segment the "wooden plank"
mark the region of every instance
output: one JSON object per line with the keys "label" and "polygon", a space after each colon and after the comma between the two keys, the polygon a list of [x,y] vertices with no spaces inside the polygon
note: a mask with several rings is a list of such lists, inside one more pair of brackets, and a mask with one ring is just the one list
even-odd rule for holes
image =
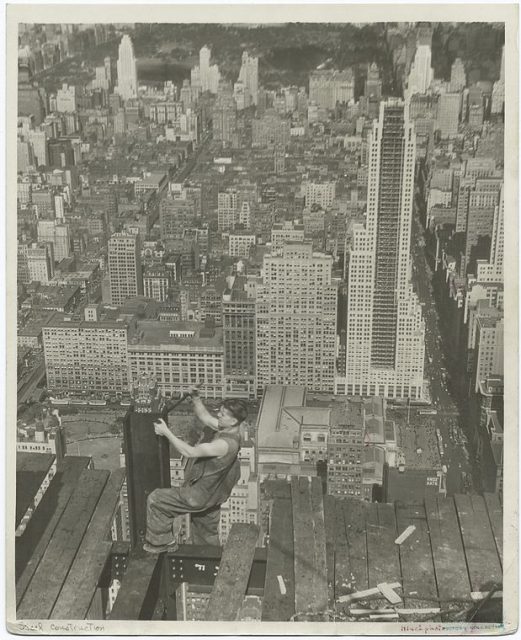
{"label": "wooden plank", "polygon": [[259,526],[239,523],[232,526],[225,546],[212,592],[208,604],[205,616],[206,621],[232,621],[236,620],[242,605],[247,588],[259,533]]}
{"label": "wooden plank", "polygon": [[120,498],[120,493],[125,477],[125,468],[112,472],[100,498],[74,561],[50,617],[54,619],[84,619],[87,613],[98,583],[99,577],[104,568],[112,548],[112,542],[110,536],[111,527]]}
{"label": "wooden plank", "polygon": [[417,528],[399,547],[399,552],[402,572],[404,601],[407,608],[422,608],[428,606],[428,603],[437,602],[438,595],[426,516],[423,505],[406,505],[402,503],[395,504],[397,528],[399,534],[412,524]]}
{"label": "wooden plank", "polygon": [[328,494],[324,498],[324,518],[326,538],[326,565],[328,593],[328,609],[334,610],[335,590],[335,499]]}
{"label": "wooden plank", "polygon": [[[339,599],[340,602],[352,602],[366,599],[370,597],[372,603],[376,602],[371,597],[382,594],[379,587],[373,587],[371,588],[354,592],[350,594],[342,596]],[[393,583],[387,583],[387,586],[393,589],[399,589],[401,586],[399,582],[395,582]]]}
{"label": "wooden plank", "polygon": [[502,583],[502,575],[501,564],[489,520],[485,513],[484,500],[480,495],[471,497],[467,495],[456,494],[455,501],[463,542],[472,591],[488,591],[492,583]]}
{"label": "wooden plank", "polygon": [[425,508],[430,535],[434,566],[439,595],[442,600],[466,600],[470,598],[470,585],[461,535],[453,499],[429,496],[425,498]]}
{"label": "wooden plank", "polygon": [[16,598],[18,606],[39,564],[50,541],[82,473],[87,467],[90,461],[89,457],[67,456],[57,466],[57,472],[31,519],[23,535],[16,539],[15,561],[16,571]]}
{"label": "wooden plank", "polygon": [[367,544],[366,533],[366,518],[369,504],[361,500],[349,499],[343,503],[349,558],[350,586],[353,591],[360,591],[368,588]]}
{"label": "wooden plank", "polygon": [[[71,579],[67,578],[49,618],[53,619],[66,620],[81,620],[86,619],[97,590],[97,586],[99,578],[109,560],[112,547],[112,542],[104,540],[99,540],[97,546],[89,550],[88,559],[84,554],[76,560],[71,568],[73,572]],[[70,584],[74,584],[74,589],[70,590]],[[84,574],[79,574],[80,567]]]}
{"label": "wooden plank", "polygon": [[[275,499],[271,511],[265,582],[261,620],[266,621],[289,621],[295,612],[295,592],[293,522],[291,501],[287,499]],[[285,594],[281,593],[278,576],[282,577],[286,590]]]}
{"label": "wooden plank", "polygon": [[41,471],[50,468],[51,465],[55,458],[55,454],[48,453],[18,452],[16,452],[16,474],[26,471],[28,472]]}
{"label": "wooden plank", "polygon": [[54,454],[27,453],[17,454],[16,491],[16,514],[15,527],[18,527],[23,517],[31,506],[33,506],[35,497],[42,484],[50,470],[55,458]]}
{"label": "wooden plank", "polygon": [[387,601],[394,605],[402,603],[402,599],[386,582],[377,585],[377,586],[381,593]]}
{"label": "wooden plank", "polygon": [[367,526],[368,582],[368,587],[375,587],[381,583],[401,582],[401,572],[398,549],[394,542],[396,535],[396,520],[393,506],[389,504],[370,504],[369,509]]}
{"label": "wooden plank", "polygon": [[162,564],[162,554],[151,554],[147,553],[139,556],[129,556],[128,565],[124,575],[113,607],[109,615],[109,620],[136,620],[143,619],[142,617],[149,590],[154,587],[154,583],[159,580],[160,569]]}
{"label": "wooden plank", "polygon": [[488,515],[501,563],[503,566],[503,510],[498,495],[490,493],[485,493],[484,496],[485,503]]}
{"label": "wooden plank", "polygon": [[103,589],[97,588],[96,590],[88,611],[84,619],[91,620],[104,620],[106,616],[105,617],[106,605],[106,597],[104,597]]}
{"label": "wooden plank", "polygon": [[269,499],[282,498],[291,499],[291,485],[287,481],[278,479],[280,480],[267,480],[263,483],[264,493],[265,499]]}
{"label": "wooden plank", "polygon": [[351,583],[350,574],[349,552],[346,533],[344,511],[343,506],[344,500],[337,499],[335,502],[335,544],[334,587],[335,601],[338,602],[339,598],[356,590]]}
{"label": "wooden plank", "polygon": [[303,614],[314,611],[313,590],[313,578],[315,570],[313,519],[311,508],[311,500],[309,483],[306,477],[292,477],[291,484],[294,542],[295,603],[295,610],[297,615]]}
{"label": "wooden plank", "polygon": [[55,603],[84,535],[97,503],[108,478],[109,472],[101,470],[84,470],[80,478],[77,487],[70,499],[59,523],[17,611],[17,619],[47,619]]}
{"label": "wooden plank", "polygon": [[313,585],[315,608],[316,612],[325,612],[328,608],[328,590],[327,575],[326,552],[326,536],[324,518],[324,506],[321,479],[314,476],[311,480],[311,506],[313,521],[315,558],[314,562],[315,568],[313,579]]}

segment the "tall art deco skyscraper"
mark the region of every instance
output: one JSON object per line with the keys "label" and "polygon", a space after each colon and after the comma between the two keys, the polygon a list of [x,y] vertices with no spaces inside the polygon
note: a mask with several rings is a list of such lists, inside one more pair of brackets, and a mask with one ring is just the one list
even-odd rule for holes
{"label": "tall art deco skyscraper", "polygon": [[418,398],[422,395],[424,359],[424,324],[419,303],[410,281],[410,251],[415,161],[415,134],[408,116],[408,108],[402,101],[390,100],[381,104],[379,121],[374,123],[371,139],[367,215],[365,223],[356,223],[353,228],[351,243],[346,252],[348,281],[346,362],[345,392],[349,395],[377,395]]}
{"label": "tall art deco skyscraper", "polygon": [[119,46],[117,66],[117,85],[116,92],[125,100],[131,99],[137,97],[137,69],[132,40],[128,35],[124,35]]}

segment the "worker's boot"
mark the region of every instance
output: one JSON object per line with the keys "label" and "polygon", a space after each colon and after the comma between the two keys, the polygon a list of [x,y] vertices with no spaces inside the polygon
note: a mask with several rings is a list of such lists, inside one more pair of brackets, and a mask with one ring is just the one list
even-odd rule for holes
{"label": "worker's boot", "polygon": [[175,539],[173,542],[167,545],[154,545],[146,541],[143,545],[143,550],[149,553],[155,554],[159,554],[165,552],[173,552],[177,550],[179,546]]}

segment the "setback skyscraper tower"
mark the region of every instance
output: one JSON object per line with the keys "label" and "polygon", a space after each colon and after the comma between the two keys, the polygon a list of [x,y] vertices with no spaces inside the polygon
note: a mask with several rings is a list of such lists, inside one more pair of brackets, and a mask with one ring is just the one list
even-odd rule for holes
{"label": "setback skyscraper tower", "polygon": [[415,136],[413,126],[409,121],[407,105],[397,100],[390,100],[381,104],[379,121],[374,123],[370,147],[367,214],[365,223],[355,223],[352,229],[351,242],[346,251],[348,287],[347,310],[346,373],[345,387],[337,385],[337,392],[344,392],[350,395],[377,395],[418,398],[422,395],[424,356],[424,324],[419,303],[410,281],[410,245],[414,184],[415,156]]}
{"label": "setback skyscraper tower", "polygon": [[137,97],[137,69],[132,40],[128,35],[124,35],[119,46],[117,66],[117,84],[116,91],[124,100],[128,100]]}

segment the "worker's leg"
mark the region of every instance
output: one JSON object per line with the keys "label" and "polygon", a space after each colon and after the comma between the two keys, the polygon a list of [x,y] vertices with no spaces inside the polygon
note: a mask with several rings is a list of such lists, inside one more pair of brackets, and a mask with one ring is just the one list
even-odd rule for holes
{"label": "worker's leg", "polygon": [[200,513],[193,513],[191,516],[191,530],[192,544],[220,546],[219,533],[220,511],[220,504]]}
{"label": "worker's leg", "polygon": [[174,528],[181,515],[190,512],[190,508],[181,497],[177,488],[168,488],[166,489],[156,489],[148,496],[147,503],[147,529],[145,539],[151,544],[157,546],[170,544],[176,541],[174,538]]}

